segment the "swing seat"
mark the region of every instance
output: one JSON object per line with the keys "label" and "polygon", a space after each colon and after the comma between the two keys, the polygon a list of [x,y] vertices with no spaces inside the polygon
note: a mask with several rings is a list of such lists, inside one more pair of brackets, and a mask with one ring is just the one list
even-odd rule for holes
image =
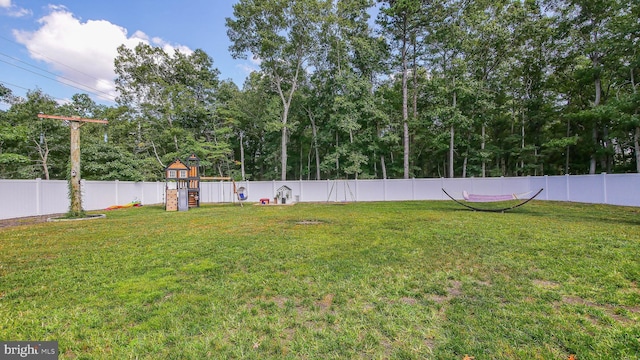
{"label": "swing seat", "polygon": [[240,201],[244,201],[247,200],[248,197],[246,193],[246,189],[244,186],[237,188],[237,191],[235,188],[235,182],[234,185],[234,191],[236,192],[238,200]]}

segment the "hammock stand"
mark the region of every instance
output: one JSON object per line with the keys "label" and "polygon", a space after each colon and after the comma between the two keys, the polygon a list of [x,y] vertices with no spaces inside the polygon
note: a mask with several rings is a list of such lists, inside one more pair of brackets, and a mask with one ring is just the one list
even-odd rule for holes
{"label": "hammock stand", "polygon": [[[450,199],[459,204],[465,207],[475,211],[492,212],[503,212],[511,210],[521,206],[527,203],[537,197],[543,190],[543,187],[539,190],[532,196],[528,198],[523,199],[519,199],[517,194],[507,195],[481,195],[467,194],[466,191],[462,193],[466,201],[471,202],[496,202],[512,200],[522,200],[521,202],[512,206],[508,207],[494,209],[480,208],[462,202],[453,198],[443,187],[442,190]],[[531,192],[529,192],[524,194],[525,195]]]}

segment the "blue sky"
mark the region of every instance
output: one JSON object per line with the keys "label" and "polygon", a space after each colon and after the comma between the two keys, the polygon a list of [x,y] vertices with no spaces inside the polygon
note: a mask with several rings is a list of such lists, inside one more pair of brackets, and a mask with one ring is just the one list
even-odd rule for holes
{"label": "blue sky", "polygon": [[116,49],[121,43],[133,47],[141,41],[164,48],[172,53],[176,48],[186,52],[201,48],[214,60],[214,67],[221,71],[220,80],[232,79],[240,88],[251,70],[258,70],[258,65],[250,60],[234,60],[228,50],[230,43],[226,34],[225,18],[232,16],[234,0],[115,0],[103,1],[81,0],[0,0],[0,83],[12,90],[15,95],[24,96],[28,90],[40,89],[62,103],[68,100],[74,93],[88,93],[96,102],[111,105],[115,96],[113,81],[113,61],[116,55]]}

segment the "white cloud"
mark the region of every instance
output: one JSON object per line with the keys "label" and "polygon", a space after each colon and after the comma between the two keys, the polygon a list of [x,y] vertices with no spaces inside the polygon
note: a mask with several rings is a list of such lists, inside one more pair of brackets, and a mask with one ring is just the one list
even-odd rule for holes
{"label": "white cloud", "polygon": [[247,75],[251,74],[253,72],[260,71],[258,70],[260,69],[255,66],[247,64],[239,64],[235,66]]}
{"label": "white cloud", "polygon": [[262,61],[262,60],[259,56],[256,55],[252,56],[250,62],[257,66],[261,65]]}
{"label": "white cloud", "polygon": [[157,37],[153,37],[151,40],[151,45],[155,46],[160,47],[168,54],[171,55],[177,50],[183,53],[187,54],[191,54],[193,51],[187,47],[186,46],[178,45],[176,46],[169,43],[162,39]]}
{"label": "white cloud", "polygon": [[249,58],[249,62],[242,63],[236,65],[236,68],[240,69],[244,74],[248,75],[252,73],[260,70],[260,66],[262,61],[258,56],[252,56]]}
{"label": "white cloud", "polygon": [[114,60],[117,55],[117,47],[123,44],[131,49],[141,42],[156,46],[161,45],[165,51],[170,50],[169,54],[173,54],[173,49],[179,49],[190,54],[191,50],[183,46],[174,46],[159,38],[154,38],[151,42],[149,37],[141,31],[136,31],[129,37],[127,29],[105,20],[89,20],[83,23],[64,7],[51,6],[51,13],[38,20],[41,26],[36,31],[26,31],[14,30],[14,36],[18,42],[24,44],[33,58],[47,63],[56,73],[60,74],[60,81],[79,87],[78,83],[87,86],[87,92],[95,94],[108,94],[111,99],[116,97],[115,84]]}
{"label": "white cloud", "polygon": [[11,0],[0,0],[0,8],[5,9],[7,15],[13,17],[22,17],[33,14],[32,13],[29,9],[20,8],[12,4]]}

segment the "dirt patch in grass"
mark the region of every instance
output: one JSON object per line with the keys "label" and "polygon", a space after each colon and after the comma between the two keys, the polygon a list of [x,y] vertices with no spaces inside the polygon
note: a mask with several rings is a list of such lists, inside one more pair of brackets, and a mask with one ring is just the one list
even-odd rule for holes
{"label": "dirt patch in grass", "polygon": [[[555,304],[557,308],[558,307],[563,304],[580,305],[589,307],[601,310],[607,315],[618,322],[623,323],[631,323],[633,320],[623,315],[618,313],[621,310],[625,310],[630,313],[639,314],[640,312],[640,307],[634,306],[628,306],[604,304],[598,304],[588,300],[581,298],[577,296],[565,296],[562,298],[562,302],[558,302]],[[593,319],[589,319],[593,321]]]}
{"label": "dirt patch in grass", "polygon": [[335,295],[330,293],[330,294],[325,295],[322,299],[316,302],[316,305],[320,307],[322,309],[326,309],[330,308],[333,303],[334,296]]}
{"label": "dirt patch in grass", "polygon": [[52,214],[54,215],[49,215],[31,216],[19,218],[7,219],[0,220],[0,228],[12,227],[14,226],[31,225],[46,222],[48,218],[57,216],[61,216],[64,214]]}
{"label": "dirt patch in grass", "polygon": [[370,303],[366,303],[368,304],[364,304],[362,309],[364,313],[370,312],[371,311],[375,309],[375,305]]}
{"label": "dirt patch in grass", "polygon": [[281,296],[277,296],[271,299],[271,301],[273,301],[278,308],[284,308],[286,303],[288,299],[285,297]]}
{"label": "dirt patch in grass", "polygon": [[560,287],[560,284],[557,283],[552,281],[542,280],[537,279],[532,281],[535,286],[545,289],[556,289]]}
{"label": "dirt patch in grass", "polygon": [[450,286],[447,292],[449,295],[449,297],[456,297],[462,295],[462,289],[461,291],[462,286],[462,282],[458,281],[453,281]]}
{"label": "dirt patch in grass", "polygon": [[438,304],[442,304],[449,301],[455,297],[457,297],[463,294],[461,289],[463,284],[459,281],[452,281],[449,286],[446,290],[446,295],[439,295],[433,294],[427,296],[427,299],[432,301]]}
{"label": "dirt patch in grass", "polygon": [[407,305],[415,305],[419,302],[416,299],[408,297],[402,297],[401,299],[400,297],[400,302]]}
{"label": "dirt patch in grass", "polygon": [[[32,225],[46,222],[51,219],[69,220],[64,218],[65,214],[63,213],[59,213],[57,214],[52,214],[36,216],[5,219],[0,219],[0,228],[6,228],[18,226]],[[103,217],[102,215],[87,215],[87,218],[94,218]]]}
{"label": "dirt patch in grass", "polygon": [[0,220],[0,228],[12,227],[16,226],[31,225],[46,222],[48,218],[55,217],[63,216],[65,214],[51,214],[38,216],[15,218],[9,219],[4,219]]}
{"label": "dirt patch in grass", "polygon": [[323,222],[325,221],[317,220],[301,220],[294,223],[297,225],[317,225],[325,223]]}

